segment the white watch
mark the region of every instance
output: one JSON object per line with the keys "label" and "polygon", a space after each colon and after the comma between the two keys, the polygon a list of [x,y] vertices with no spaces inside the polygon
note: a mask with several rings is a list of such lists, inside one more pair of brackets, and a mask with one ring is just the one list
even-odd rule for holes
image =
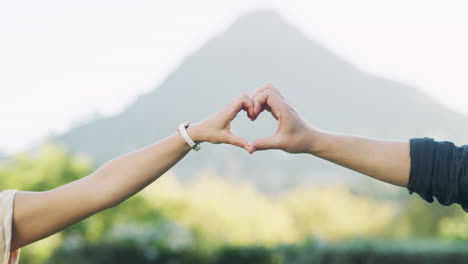
{"label": "white watch", "polygon": [[199,151],[201,148],[200,144],[195,143],[190,137],[187,132],[186,129],[187,128],[191,125],[190,124],[189,122],[185,122],[181,124],[180,124],[178,128],[178,130],[180,134],[191,148],[196,151]]}

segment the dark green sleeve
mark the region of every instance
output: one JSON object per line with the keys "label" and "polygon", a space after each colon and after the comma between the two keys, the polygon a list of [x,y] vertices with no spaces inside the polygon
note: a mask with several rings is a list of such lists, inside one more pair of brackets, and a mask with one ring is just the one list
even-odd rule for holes
{"label": "dark green sleeve", "polygon": [[442,141],[444,142],[435,141],[430,138],[415,138],[410,140],[410,146],[411,166],[409,182],[407,187],[410,193],[416,192],[425,200],[432,203],[435,196],[441,205],[450,205],[454,203],[460,204],[467,213],[468,211],[468,146],[463,146],[459,147],[450,142]]}

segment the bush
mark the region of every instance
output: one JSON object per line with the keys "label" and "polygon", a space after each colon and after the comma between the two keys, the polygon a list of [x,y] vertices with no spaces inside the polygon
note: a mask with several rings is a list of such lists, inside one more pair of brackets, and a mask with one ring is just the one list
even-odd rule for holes
{"label": "bush", "polygon": [[[286,191],[280,195],[273,196],[260,191],[249,183],[227,180],[212,173],[205,172],[191,182],[182,183],[171,173],[164,175],[141,193],[114,208],[102,212],[68,228],[56,235],[28,246],[22,252],[22,264],[59,263],[253,263],[291,264],[314,263],[457,263],[468,262],[467,256],[468,248],[464,243],[453,243],[414,241],[383,242],[371,239],[381,238],[402,239],[413,238],[448,239],[464,239],[468,237],[468,216],[458,207],[446,207],[428,204],[415,196],[408,202],[376,199],[369,195],[354,193],[344,186],[304,186]],[[0,189],[15,189],[33,191],[48,190],[85,176],[93,170],[92,161],[80,156],[72,155],[62,148],[46,144],[36,155],[25,153],[0,161]],[[337,243],[337,241],[363,236],[368,239]],[[303,242],[311,237],[328,242],[323,245],[317,241]]]}
{"label": "bush", "polygon": [[191,264],[206,263],[205,258],[192,251],[187,251],[183,250],[179,251],[171,251],[169,250],[159,251],[144,249],[130,244],[120,243],[115,244],[109,243],[94,245],[89,245],[69,250],[63,248],[55,252],[47,262],[51,264],[61,264],[65,263],[70,264],[101,264],[105,263],[122,264],[134,263],[143,264],[150,264],[154,263],[163,264],[178,264],[193,263]]}
{"label": "bush", "polygon": [[251,264],[302,264],[311,263],[342,264],[389,264],[393,263],[406,264],[436,264],[449,263],[454,264],[468,263],[468,244],[462,243],[445,243],[430,241],[385,241],[357,240],[344,243],[326,245],[313,241],[295,245],[283,245],[272,248],[260,246],[232,247],[223,247],[209,255],[204,255],[196,250],[158,250],[154,248],[150,250],[126,243],[108,243],[96,245],[88,245],[72,249],[58,249],[46,263],[92,264],[97,263],[111,263],[118,264],[122,263],[161,264],[189,264]]}

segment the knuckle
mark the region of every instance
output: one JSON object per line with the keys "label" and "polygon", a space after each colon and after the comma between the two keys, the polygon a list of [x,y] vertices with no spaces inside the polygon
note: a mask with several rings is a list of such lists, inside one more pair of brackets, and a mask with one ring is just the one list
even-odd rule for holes
{"label": "knuckle", "polygon": [[265,86],[265,87],[267,90],[271,89],[275,89],[275,86],[271,83],[267,83]]}

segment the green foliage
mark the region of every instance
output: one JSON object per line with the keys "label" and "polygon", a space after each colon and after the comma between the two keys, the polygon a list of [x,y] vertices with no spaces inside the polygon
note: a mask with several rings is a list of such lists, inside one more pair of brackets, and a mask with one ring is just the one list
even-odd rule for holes
{"label": "green foliage", "polygon": [[354,240],[333,244],[320,244],[316,240],[294,245],[282,245],[272,248],[261,246],[225,247],[219,249],[211,255],[204,255],[195,250],[161,251],[156,254],[149,254],[143,249],[130,244],[122,244],[118,243],[93,245],[88,245],[71,250],[58,249],[48,262],[53,264],[58,263],[80,264],[89,263],[117,263],[168,264],[172,263],[187,264],[248,264],[252,263],[259,264],[296,264],[315,263],[338,264],[388,264],[397,263],[404,264],[423,263],[427,264],[464,263],[468,262],[468,245],[457,243],[448,243],[432,241],[387,241]]}
{"label": "green foliage", "polygon": [[198,255],[196,252],[187,250],[181,250],[173,251],[168,249],[155,251],[129,243],[113,242],[114,243],[104,242],[106,243],[90,244],[77,248],[71,249],[66,249],[62,248],[58,250],[52,255],[48,261],[51,264],[60,264],[64,263],[73,264],[83,264],[122,263],[130,263],[147,264],[151,263],[166,264],[177,263],[181,264],[186,263],[197,264],[206,263],[206,257]]}
{"label": "green foliage", "polygon": [[[75,248],[91,243],[106,243],[110,241],[129,242],[133,245],[163,249],[181,248],[191,245],[192,239],[189,231],[172,222],[151,206],[147,200],[140,196],[135,196],[125,202],[125,204],[118,207],[106,210],[66,229],[59,234],[33,244],[23,250],[22,257],[24,263],[43,263],[57,248]],[[52,189],[85,176],[92,171],[92,163],[84,157],[71,155],[62,148],[52,145],[45,145],[36,155],[23,153],[1,162],[0,167],[0,183],[1,189],[15,189],[31,191],[43,191]]]}
{"label": "green foliage", "polygon": [[90,160],[84,156],[74,155],[70,155],[64,148],[49,144],[45,144],[36,155],[25,153],[18,154],[6,160],[0,161],[0,185],[2,189],[18,189],[32,191],[43,191],[48,190],[78,179],[91,172],[92,164]]}
{"label": "green foliage", "polygon": [[[24,248],[22,252],[22,263],[30,264],[51,263],[209,263],[270,263],[274,264],[297,263],[459,263],[467,260],[468,245],[462,240],[468,238],[468,223],[466,214],[458,207],[444,207],[426,203],[414,196],[408,202],[376,199],[369,195],[354,193],[344,186],[304,186],[286,191],[280,195],[272,196],[258,190],[248,183],[223,179],[213,173],[204,171],[191,182],[183,184],[171,173],[162,176],[157,182],[115,208],[106,210],[68,228],[62,232]],[[7,160],[0,161],[0,185],[2,189],[16,189],[32,191],[49,190],[85,176],[93,170],[92,162],[87,158],[70,154],[62,148],[52,145],[46,145],[36,154],[19,154]],[[456,242],[443,242],[440,238],[460,241]],[[403,240],[402,239],[425,238],[430,240]],[[379,238],[401,240],[380,241]]]}

